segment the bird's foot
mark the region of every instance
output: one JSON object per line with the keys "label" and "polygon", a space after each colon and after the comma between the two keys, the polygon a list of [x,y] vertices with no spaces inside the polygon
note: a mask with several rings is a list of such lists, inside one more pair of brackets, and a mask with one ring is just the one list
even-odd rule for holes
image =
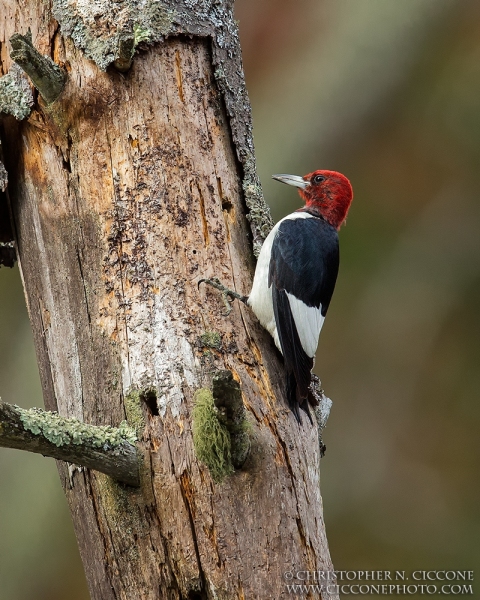
{"label": "bird's foot", "polygon": [[223,285],[218,278],[214,277],[212,278],[204,278],[199,280],[198,287],[202,283],[208,284],[218,290],[222,293],[222,298],[226,308],[224,315],[228,316],[232,310],[232,306],[231,302],[236,299],[237,299],[246,304],[249,296],[244,296],[239,294],[235,291]]}

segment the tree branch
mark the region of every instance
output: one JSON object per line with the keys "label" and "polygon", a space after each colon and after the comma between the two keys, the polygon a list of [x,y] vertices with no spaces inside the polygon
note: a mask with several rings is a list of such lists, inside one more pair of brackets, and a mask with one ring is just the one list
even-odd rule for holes
{"label": "tree branch", "polygon": [[47,104],[51,104],[58,98],[64,87],[66,80],[66,73],[49,58],[41,55],[33,45],[31,38],[31,34],[26,36],[16,33],[10,39],[12,50],[10,54],[11,58],[21,67],[30,78],[33,84]]}
{"label": "tree branch", "polygon": [[0,401],[0,447],[14,448],[29,451],[72,463],[102,472],[121,482],[137,487],[140,485],[138,457],[135,444],[136,436],[132,429],[124,422],[117,428],[106,426],[96,426],[85,424],[75,419],[64,418],[55,413],[35,408],[27,410]]}

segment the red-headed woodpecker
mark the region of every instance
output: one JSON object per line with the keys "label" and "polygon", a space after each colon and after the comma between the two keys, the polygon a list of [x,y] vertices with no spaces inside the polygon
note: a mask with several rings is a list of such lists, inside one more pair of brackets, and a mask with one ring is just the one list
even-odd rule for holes
{"label": "red-headed woodpecker", "polygon": [[299,408],[303,409],[311,419],[308,403],[311,374],[320,333],[335,286],[339,264],[339,247],[337,231],[345,221],[353,196],[351,184],[345,176],[335,171],[318,170],[303,177],[288,175],[273,175],[274,179],[299,188],[299,193],[306,205],[279,221],[267,237],[261,249],[256,268],[252,289],[248,297],[242,296],[222,285],[217,279],[203,280],[223,292],[224,297],[238,298],[251,308],[264,328],[271,334],[277,347],[283,355],[287,374],[287,395],[290,407],[297,420],[301,423]]}
{"label": "red-headed woodpecker", "polygon": [[318,170],[303,177],[288,175],[273,175],[274,179],[299,188],[299,193],[306,205],[279,221],[267,237],[262,247],[258,260],[252,289],[247,302],[261,323],[270,333],[284,358],[287,375],[287,394],[291,410],[300,423],[299,406],[310,416],[308,405],[308,392],[320,333],[335,286],[339,264],[339,247],[337,231],[345,221],[353,196],[351,184],[345,176],[335,171]]}

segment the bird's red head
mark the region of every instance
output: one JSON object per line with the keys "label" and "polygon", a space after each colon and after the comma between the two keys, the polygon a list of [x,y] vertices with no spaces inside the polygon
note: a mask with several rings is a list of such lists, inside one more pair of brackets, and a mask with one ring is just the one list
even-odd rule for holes
{"label": "bird's red head", "polygon": [[298,210],[303,210],[307,209],[319,214],[329,223],[337,229],[344,223],[353,198],[353,192],[352,187],[348,179],[339,172],[327,170],[317,170],[302,177],[290,175],[274,175],[273,178],[277,180],[299,188],[299,194],[305,202],[305,208]]}

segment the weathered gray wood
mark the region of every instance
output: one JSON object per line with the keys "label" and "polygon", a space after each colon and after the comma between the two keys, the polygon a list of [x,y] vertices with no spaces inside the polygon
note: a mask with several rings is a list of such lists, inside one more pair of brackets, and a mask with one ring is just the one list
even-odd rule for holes
{"label": "weathered gray wood", "polygon": [[[239,48],[231,38],[221,47],[220,42],[237,29],[227,3],[220,4],[215,45],[211,39],[213,18],[201,25],[198,9],[190,7],[190,37],[174,37],[181,29],[177,23],[164,41],[139,52],[127,73],[103,72],[68,39],[62,38],[36,4],[29,16],[36,48],[54,48],[53,60],[69,66],[69,78],[63,93],[50,108],[37,106],[27,122],[4,121],[1,135],[14,150],[6,162],[16,238],[47,408],[92,424],[114,425],[125,419],[136,426],[141,447],[150,458],[150,472],[144,472],[139,490],[125,490],[94,471],[74,475],[71,483],[63,463],[58,466],[70,506],[91,595],[96,599],[286,598],[285,570],[332,570],[325,533],[319,485],[318,429],[306,423],[300,428],[284,402],[284,371],[271,339],[246,307],[234,302],[232,313],[225,319],[218,291],[196,286],[200,278],[216,276],[241,293],[249,292],[253,273],[252,236],[259,243],[268,227],[258,214],[252,235],[246,212],[261,212],[254,168],[249,106],[245,95]],[[195,456],[190,428],[194,391],[210,385],[213,371],[230,370],[241,385],[253,445],[243,469],[218,486]],[[5,16],[0,17],[1,40],[12,34],[10,23],[23,23],[23,12],[14,0],[9,0]],[[217,332],[221,343],[207,349],[200,341],[205,332]],[[229,89],[232,81],[241,81],[243,87]]]}
{"label": "weathered gray wood", "polygon": [[49,58],[41,55],[32,43],[31,34],[25,36],[16,33],[10,38],[10,42],[12,49],[10,56],[25,72],[30,78],[34,85],[46,102],[50,104],[56,100],[62,91],[64,87],[66,79],[66,73],[61,69]]}
{"label": "weathered gray wood", "polygon": [[41,454],[50,457],[102,472],[121,482],[136,487],[140,486],[139,459],[134,443],[136,439],[134,433],[127,427],[122,428],[102,427],[87,425],[74,419],[64,419],[57,414],[37,409],[26,410],[0,401],[0,447],[13,448]]}

